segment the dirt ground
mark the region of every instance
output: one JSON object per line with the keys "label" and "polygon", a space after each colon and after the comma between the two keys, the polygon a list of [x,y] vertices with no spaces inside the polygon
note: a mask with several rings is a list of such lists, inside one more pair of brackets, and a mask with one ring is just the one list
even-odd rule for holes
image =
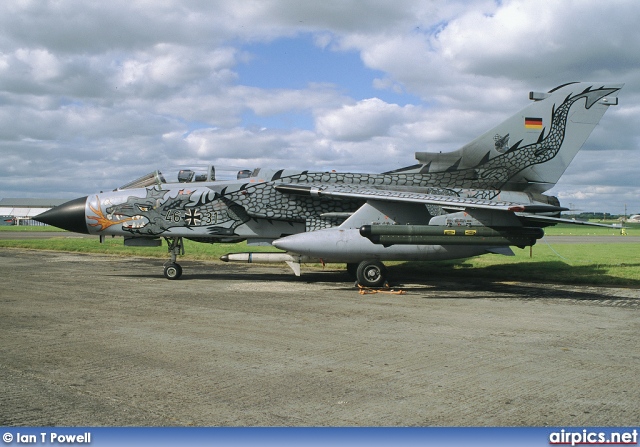
{"label": "dirt ground", "polygon": [[442,426],[561,426],[640,425],[640,290],[430,278],[407,278],[402,288],[406,295],[360,295],[343,271],[305,271],[298,279],[284,266],[229,265],[220,263],[184,262],[184,279],[170,282],[162,278],[162,260],[0,249],[0,425],[56,426]]}

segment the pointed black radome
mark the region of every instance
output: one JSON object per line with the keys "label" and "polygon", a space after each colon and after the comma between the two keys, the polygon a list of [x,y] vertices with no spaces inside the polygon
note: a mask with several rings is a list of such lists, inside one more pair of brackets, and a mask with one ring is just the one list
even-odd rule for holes
{"label": "pointed black radome", "polygon": [[34,220],[73,232],[80,233],[89,234],[85,216],[85,208],[87,197],[83,197],[69,201],[42,213],[34,217]]}

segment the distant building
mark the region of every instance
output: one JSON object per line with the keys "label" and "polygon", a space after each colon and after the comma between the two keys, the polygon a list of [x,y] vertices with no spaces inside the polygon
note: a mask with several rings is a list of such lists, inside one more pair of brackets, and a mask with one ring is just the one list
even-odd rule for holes
{"label": "distant building", "polygon": [[66,203],[67,199],[41,199],[19,198],[6,198],[0,200],[0,225],[34,225],[38,226],[45,225],[32,219],[33,217],[56,206]]}
{"label": "distant building", "polygon": [[630,216],[627,220],[629,222],[636,222],[640,223],[640,214]]}

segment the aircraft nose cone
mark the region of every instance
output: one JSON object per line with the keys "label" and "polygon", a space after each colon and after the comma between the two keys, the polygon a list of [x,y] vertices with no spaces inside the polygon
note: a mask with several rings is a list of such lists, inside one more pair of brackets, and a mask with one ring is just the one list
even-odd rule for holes
{"label": "aircraft nose cone", "polygon": [[[281,250],[302,254],[306,254],[307,250],[315,248],[318,244],[316,239],[320,239],[315,234],[311,236],[307,233],[303,233],[299,234],[295,234],[283,237],[272,242],[272,245]],[[326,244],[326,241],[322,240],[319,245]]]}
{"label": "aircraft nose cone", "polygon": [[73,232],[89,234],[88,228],[86,224],[85,211],[85,207],[87,196],[72,200],[38,215],[34,217],[34,220]]}

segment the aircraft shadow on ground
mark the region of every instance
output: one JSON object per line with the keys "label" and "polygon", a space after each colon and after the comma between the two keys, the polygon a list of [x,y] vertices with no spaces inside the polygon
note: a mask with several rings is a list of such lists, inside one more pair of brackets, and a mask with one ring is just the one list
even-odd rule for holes
{"label": "aircraft shadow on ground", "polygon": [[[524,265],[501,265],[482,268],[469,268],[470,264],[460,261],[443,263],[409,263],[389,267],[389,282],[392,288],[405,290],[409,293],[441,293],[441,298],[470,298],[479,299],[503,296],[507,299],[515,297],[522,299],[549,299],[558,298],[580,300],[629,300],[629,297],[619,297],[585,289],[589,286],[606,287],[640,288],[640,280],[626,280],[625,284],[616,284],[617,279],[606,274],[606,269],[597,265],[573,266],[557,261],[535,263]],[[355,279],[344,270],[332,268],[321,270],[314,268],[304,270],[300,278],[285,269],[267,265],[216,265],[190,261],[184,263],[185,273],[179,282],[200,280],[215,281],[243,281],[259,290],[259,282],[291,282],[317,284],[320,289],[335,290],[356,290]],[[126,277],[149,277],[143,274],[127,274]],[[639,263],[624,266],[640,267]],[[550,283],[563,288],[549,287]],[[163,279],[159,269],[159,278]]]}

